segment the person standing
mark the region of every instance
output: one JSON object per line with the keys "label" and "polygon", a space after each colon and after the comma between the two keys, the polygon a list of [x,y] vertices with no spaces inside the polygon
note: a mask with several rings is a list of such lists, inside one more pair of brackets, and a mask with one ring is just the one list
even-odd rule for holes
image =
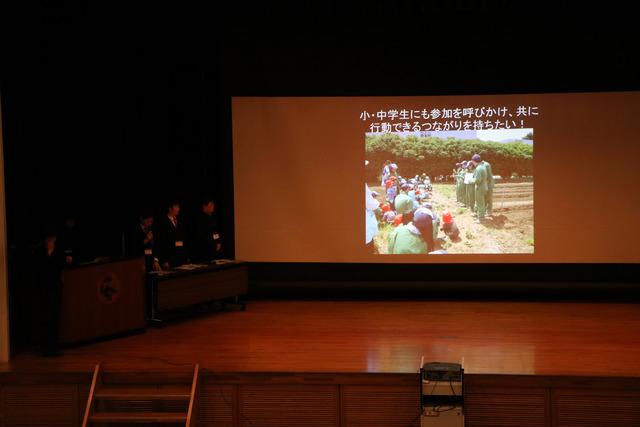
{"label": "person standing", "polygon": [[161,271],[159,260],[154,253],[154,236],[152,228],[154,221],[153,215],[149,212],[144,212],[141,216],[138,222],[129,233],[127,253],[128,256],[145,257],[145,263],[147,271]]}
{"label": "person standing", "polygon": [[[377,252],[374,239],[378,232],[378,220],[376,216],[376,212],[380,205],[379,201],[377,199],[377,194],[371,191],[366,182],[365,184],[365,243],[368,253],[375,253]],[[370,162],[365,159],[365,169],[369,166]],[[385,164],[385,170],[390,162],[388,160]],[[383,180],[385,173],[383,169]]]}
{"label": "person standing", "polygon": [[36,283],[39,294],[39,335],[42,355],[46,357],[57,357],[61,355],[58,346],[63,283],[62,278],[62,270],[66,263],[64,253],[57,247],[57,234],[49,229],[44,236],[43,245],[36,250],[35,257],[36,271]]}
{"label": "person standing", "polygon": [[487,172],[487,192],[485,197],[486,213],[487,217],[492,217],[493,207],[493,190],[495,185],[495,181],[490,163],[485,160],[481,161],[485,165]]}
{"label": "person standing", "polygon": [[475,212],[475,186],[473,180],[474,166],[472,161],[466,162],[464,179],[463,182],[465,189],[465,203],[467,207],[472,211],[470,212]]}
{"label": "person standing", "polygon": [[390,167],[388,166],[392,163],[388,160],[386,160],[383,166],[383,168],[381,174],[381,186],[384,186],[386,181],[390,175]]}
{"label": "person standing", "polygon": [[378,232],[378,222],[375,213],[381,203],[370,193],[372,193],[367,184],[365,182],[365,222],[366,226],[365,243],[368,253],[376,253],[374,239]]}
{"label": "person standing", "polygon": [[456,163],[456,169],[454,169],[453,173],[455,181],[456,195],[456,200],[459,205],[463,205],[465,198],[463,194],[464,186],[464,172],[462,167],[462,163]]}
{"label": "person standing", "polygon": [[473,181],[475,184],[475,198],[477,218],[474,222],[479,223],[485,219],[486,211],[486,196],[488,189],[488,175],[486,165],[483,163],[479,154],[474,154],[472,157],[472,162],[475,167],[473,177]]}
{"label": "person standing", "polygon": [[86,242],[82,241],[83,236],[79,230],[77,218],[75,214],[71,213],[65,216],[62,226],[56,237],[56,247],[58,248],[58,252],[64,255],[65,262],[69,265],[85,261],[88,257],[86,247]]}
{"label": "person standing", "polygon": [[201,203],[201,210],[196,219],[194,237],[193,241],[194,245],[194,250],[193,259],[197,261],[210,261],[214,259],[219,258],[222,250],[222,241],[217,218],[215,211],[215,203],[212,197],[204,197]]}
{"label": "person standing", "polygon": [[177,267],[183,264],[186,260],[185,236],[184,227],[181,219],[178,218],[180,211],[180,204],[176,201],[171,201],[167,206],[167,213],[159,222],[158,226],[157,247],[157,254],[161,267],[165,270]]}

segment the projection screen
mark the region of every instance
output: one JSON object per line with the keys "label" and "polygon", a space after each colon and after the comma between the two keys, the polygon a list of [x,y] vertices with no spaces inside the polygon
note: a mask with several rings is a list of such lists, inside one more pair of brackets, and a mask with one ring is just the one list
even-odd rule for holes
{"label": "projection screen", "polygon": [[478,263],[639,263],[640,192],[638,186],[640,92],[596,93],[414,97],[234,97],[232,101],[236,258],[259,262]]}

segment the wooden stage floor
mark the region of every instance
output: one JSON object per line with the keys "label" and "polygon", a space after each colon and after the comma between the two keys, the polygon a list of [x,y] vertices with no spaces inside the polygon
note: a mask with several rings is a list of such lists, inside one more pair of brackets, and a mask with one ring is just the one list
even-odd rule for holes
{"label": "wooden stage floor", "polygon": [[200,364],[204,369],[215,372],[395,373],[416,373],[422,356],[428,361],[463,361],[467,374],[499,374],[639,377],[640,371],[640,305],[600,303],[395,301],[249,301],[246,311],[223,311],[150,329],[143,333],[63,350],[64,357],[48,359],[29,353],[19,354],[9,363],[0,366],[2,372],[89,372],[98,361],[111,371],[153,370]]}

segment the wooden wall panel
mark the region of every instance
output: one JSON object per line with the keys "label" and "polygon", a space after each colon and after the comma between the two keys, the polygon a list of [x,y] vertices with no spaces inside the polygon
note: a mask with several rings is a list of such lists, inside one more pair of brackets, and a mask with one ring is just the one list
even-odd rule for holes
{"label": "wooden wall panel", "polygon": [[404,427],[420,425],[420,407],[419,388],[416,380],[416,387],[376,386],[341,386],[342,426],[354,427],[358,426],[365,427]]}
{"label": "wooden wall panel", "polygon": [[[419,390],[403,379],[378,376],[328,375],[264,375],[263,381],[258,381],[260,374],[235,375],[203,381],[199,417],[199,426],[233,427],[250,426],[321,426],[370,427],[419,426]],[[467,427],[503,426],[544,427],[640,426],[640,387],[635,379],[566,377],[534,377],[527,379],[508,376],[499,376],[477,380],[470,376],[465,391],[466,410],[465,415]],[[79,426],[88,393],[87,377],[53,373],[35,377],[6,374],[0,388],[0,427],[40,427]],[[129,374],[126,379],[130,379],[148,380],[145,376]]]}
{"label": "wooden wall panel", "polygon": [[238,400],[238,386],[234,385],[210,384],[202,384],[200,398],[198,409],[198,423],[199,427],[211,426],[220,427],[236,427],[238,424],[237,416]]}
{"label": "wooden wall panel", "polygon": [[483,389],[467,390],[465,397],[465,423],[467,427],[504,426],[535,427],[544,427],[549,425],[549,401],[547,389],[493,388]]}
{"label": "wooden wall panel", "polygon": [[631,426],[640,426],[640,392],[636,391],[630,392],[615,390],[554,390],[553,395],[553,404],[552,409],[554,426],[563,427],[608,427]]}
{"label": "wooden wall panel", "polygon": [[331,385],[241,385],[239,391],[239,426],[256,427],[296,427],[300,426],[315,427],[335,427],[339,425],[339,387]]}
{"label": "wooden wall panel", "polygon": [[3,422],[2,427],[75,427],[79,425],[79,416],[77,386],[73,385],[7,385],[2,389]]}

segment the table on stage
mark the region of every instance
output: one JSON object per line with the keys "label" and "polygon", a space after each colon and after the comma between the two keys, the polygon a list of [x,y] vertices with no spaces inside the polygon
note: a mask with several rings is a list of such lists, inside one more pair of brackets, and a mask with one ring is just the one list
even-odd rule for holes
{"label": "table on stage", "polygon": [[73,343],[145,328],[145,301],[144,297],[145,267],[144,258],[121,258],[78,265],[63,271],[63,286],[61,306],[60,343]]}
{"label": "table on stage", "polygon": [[147,282],[148,292],[149,316],[152,321],[160,320],[158,316],[167,311],[230,298],[237,298],[248,293],[248,268],[246,262],[233,260],[217,260],[209,264],[190,264],[182,266],[170,271],[154,272],[149,273]]}

